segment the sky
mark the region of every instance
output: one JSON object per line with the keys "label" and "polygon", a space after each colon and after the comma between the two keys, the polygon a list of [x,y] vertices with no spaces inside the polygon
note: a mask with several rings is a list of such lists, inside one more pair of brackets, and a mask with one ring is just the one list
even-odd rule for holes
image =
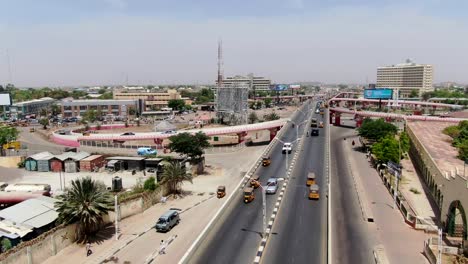
{"label": "sky", "polygon": [[270,78],[277,83],[287,83],[303,81],[318,81],[328,83],[363,83],[376,81],[376,67],[400,63],[409,58],[418,63],[434,65],[434,82],[451,81],[468,84],[468,18],[465,13],[468,8],[468,0],[238,0],[17,0],[0,0],[0,85],[11,82],[20,87],[102,85],[128,84],[213,84],[217,74],[217,43],[220,38],[223,43],[223,67],[225,76],[253,74]]}

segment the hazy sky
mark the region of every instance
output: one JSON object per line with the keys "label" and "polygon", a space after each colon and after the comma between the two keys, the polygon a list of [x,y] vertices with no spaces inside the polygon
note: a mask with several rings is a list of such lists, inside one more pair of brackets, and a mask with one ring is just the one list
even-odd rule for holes
{"label": "hazy sky", "polygon": [[[397,64],[411,57],[415,62],[434,64],[435,81],[455,81],[468,83],[468,1],[462,0],[218,0],[0,0],[0,83],[7,83],[11,79],[18,86],[38,86],[124,84],[128,73],[129,83],[138,84],[169,83],[213,83],[217,73],[217,39],[222,38],[223,42],[225,75],[253,73],[270,78],[276,82],[311,81],[334,82],[356,82],[375,81],[377,66]],[[11,76],[8,69],[8,56],[11,64]]]}

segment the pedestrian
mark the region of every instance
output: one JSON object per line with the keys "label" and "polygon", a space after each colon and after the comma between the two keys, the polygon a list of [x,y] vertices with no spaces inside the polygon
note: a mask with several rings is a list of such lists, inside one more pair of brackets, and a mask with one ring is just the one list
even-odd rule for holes
{"label": "pedestrian", "polygon": [[88,242],[86,245],[86,249],[87,257],[91,255],[93,253],[91,249],[91,244]]}
{"label": "pedestrian", "polygon": [[352,144],[353,147],[355,145],[355,141],[353,139]]}

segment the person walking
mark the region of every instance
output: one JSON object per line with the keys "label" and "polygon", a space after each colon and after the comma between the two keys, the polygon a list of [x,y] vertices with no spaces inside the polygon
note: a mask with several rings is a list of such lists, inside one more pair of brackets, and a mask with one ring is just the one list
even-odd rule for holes
{"label": "person walking", "polygon": [[93,253],[91,249],[91,244],[88,242],[86,245],[86,249],[87,257],[91,255]]}

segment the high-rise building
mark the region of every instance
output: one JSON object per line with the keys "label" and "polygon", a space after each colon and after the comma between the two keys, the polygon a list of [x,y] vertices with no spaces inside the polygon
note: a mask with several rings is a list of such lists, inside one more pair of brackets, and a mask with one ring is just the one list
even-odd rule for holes
{"label": "high-rise building", "polygon": [[[227,87],[229,87],[239,85],[247,85],[249,88],[249,90],[264,91],[270,90],[271,82],[272,81],[263,77],[256,77],[251,74],[248,76],[239,76],[239,75],[223,79],[222,84]],[[218,81],[215,82],[218,83]]]}
{"label": "high-rise building", "polygon": [[409,98],[413,91],[417,91],[417,95],[420,97],[425,92],[433,91],[433,66],[426,64],[417,64],[408,59],[405,63],[395,65],[380,67],[377,68],[377,79],[376,88],[389,88],[394,89],[394,93],[399,92],[398,98]]}

